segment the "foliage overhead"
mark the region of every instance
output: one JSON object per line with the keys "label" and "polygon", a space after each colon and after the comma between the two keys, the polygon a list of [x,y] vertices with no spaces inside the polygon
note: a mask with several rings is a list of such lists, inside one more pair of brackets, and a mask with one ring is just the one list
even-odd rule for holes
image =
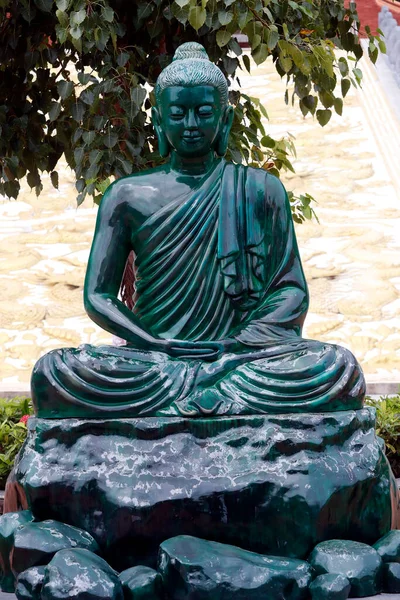
{"label": "foliage overhead", "polygon": [[[303,114],[314,113],[322,127],[330,120],[333,110],[341,114],[345,97],[352,83],[359,83],[363,74],[356,65],[363,52],[353,26],[360,24],[354,3],[345,9],[343,0],[6,0],[0,0],[0,193],[16,199],[20,188],[19,182],[26,174],[28,183],[39,195],[42,189],[41,174],[48,171],[54,186],[58,186],[57,164],[63,153],[77,177],[78,205],[89,194],[98,202],[111,176],[119,177],[154,166],[160,162],[156,140],[148,116],[153,97],[151,90],[159,73],[171,60],[177,46],[186,41],[197,41],[204,45],[210,57],[223,71],[231,84],[230,101],[235,106],[235,117],[229,150],[229,158],[265,167],[277,175],[283,169],[294,170],[289,159],[294,150],[292,139],[274,140],[265,133],[261,120],[266,111],[257,99],[249,97],[240,87],[241,72],[250,71],[249,53],[244,53],[233,34],[240,31],[248,36],[254,61],[259,65],[271,57],[279,74],[294,84],[292,97],[286,92],[286,102],[297,102]],[[291,195],[296,219],[311,218],[310,197],[306,195],[296,199]],[[374,38],[368,30],[370,41],[368,51],[373,62],[384,45],[379,36]],[[334,52],[335,46],[346,51],[339,59]]]}

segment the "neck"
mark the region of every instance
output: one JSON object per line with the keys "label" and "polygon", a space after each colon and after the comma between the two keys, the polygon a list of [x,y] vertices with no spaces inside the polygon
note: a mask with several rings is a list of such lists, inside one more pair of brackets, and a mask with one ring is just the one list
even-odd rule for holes
{"label": "neck", "polygon": [[200,157],[187,158],[180,156],[173,150],[171,155],[171,159],[170,163],[173,170],[183,174],[193,176],[206,174],[218,160],[213,151],[210,151],[207,155]]}

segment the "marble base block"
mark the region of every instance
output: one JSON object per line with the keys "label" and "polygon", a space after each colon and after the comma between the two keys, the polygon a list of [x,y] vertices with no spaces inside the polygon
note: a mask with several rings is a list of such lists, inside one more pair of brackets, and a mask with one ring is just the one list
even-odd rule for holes
{"label": "marble base block", "polygon": [[384,453],[382,440],[376,437],[374,409],[365,408],[361,410],[319,414],[300,414],[280,416],[249,416],[200,419],[177,418],[142,418],[99,420],[62,419],[58,420],[29,419],[30,433],[17,461],[13,478],[7,486],[6,496],[20,492],[38,520],[53,519],[76,526],[90,533],[98,542],[106,559],[120,570],[136,564],[155,565],[159,545],[168,538],[184,534],[234,545],[268,555],[306,558],[317,543],[326,540],[340,538],[373,544],[391,528],[396,502],[395,482]]}

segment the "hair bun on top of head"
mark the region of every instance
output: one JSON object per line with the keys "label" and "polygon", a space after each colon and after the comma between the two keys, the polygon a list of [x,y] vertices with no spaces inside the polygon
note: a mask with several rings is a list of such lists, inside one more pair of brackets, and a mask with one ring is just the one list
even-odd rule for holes
{"label": "hair bun on top of head", "polygon": [[200,44],[196,42],[188,42],[179,46],[176,50],[173,58],[173,62],[180,60],[204,60],[209,61],[209,57],[204,47]]}
{"label": "hair bun on top of head", "polygon": [[176,49],[172,62],[162,70],[157,80],[155,88],[156,100],[160,103],[161,95],[164,89],[174,86],[210,86],[214,87],[219,91],[221,104],[226,105],[228,101],[228,86],[226,78],[220,69],[210,60],[204,47],[200,44],[196,42],[188,42],[181,45]]}

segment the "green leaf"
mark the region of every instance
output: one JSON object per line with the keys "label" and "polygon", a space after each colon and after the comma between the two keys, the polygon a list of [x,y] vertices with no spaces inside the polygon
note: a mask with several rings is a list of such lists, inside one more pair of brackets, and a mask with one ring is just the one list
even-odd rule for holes
{"label": "green leaf", "polygon": [[380,38],[379,37],[377,41],[378,43],[379,49],[382,53],[386,54],[387,51],[385,42]]}
{"label": "green leaf", "polygon": [[93,142],[96,136],[96,132],[94,131],[87,131],[83,133],[82,137],[85,143],[89,145],[90,144]]}
{"label": "green leaf", "polygon": [[93,150],[89,153],[89,160],[90,164],[96,164],[99,162],[103,155],[103,152],[97,149]]}
{"label": "green leaf", "polygon": [[251,65],[249,56],[247,54],[243,54],[242,58],[244,65],[246,69],[250,74],[251,71]]}
{"label": "green leaf", "polygon": [[[147,18],[152,14],[154,6],[150,1],[145,1],[147,2],[141,2],[138,4],[137,13],[137,18],[139,22]],[[189,0],[186,1],[189,2]]]}
{"label": "green leaf", "polygon": [[107,147],[111,149],[112,148],[115,146],[118,141],[118,135],[115,133],[106,133],[106,135],[104,137],[104,142]]}
{"label": "green leaf", "polygon": [[343,98],[345,98],[351,86],[351,83],[349,79],[342,79],[341,82],[341,90]]}
{"label": "green leaf", "polygon": [[82,192],[86,184],[85,185],[85,181],[82,177],[81,179],[78,179],[75,184],[76,190],[80,193]]}
{"label": "green leaf", "polygon": [[68,37],[68,29],[63,27],[60,25],[56,25],[55,28],[56,33],[58,41],[61,43],[59,44],[63,44],[67,41]]}
{"label": "green leaf", "polygon": [[80,40],[81,36],[82,36],[83,30],[80,26],[74,26],[70,28],[70,34],[74,41],[75,40]]}
{"label": "green leaf", "polygon": [[343,100],[340,98],[335,98],[334,105],[335,110],[337,114],[341,116],[343,112]]}
{"label": "green leaf", "polygon": [[51,12],[52,10],[53,4],[53,0],[34,0],[35,4],[39,10],[40,10],[44,12]]}
{"label": "green leaf", "polygon": [[189,14],[189,22],[196,31],[200,29],[205,23],[207,14],[205,9],[199,6],[195,6],[190,9]]}
{"label": "green leaf", "polygon": [[132,102],[139,108],[141,107],[145,99],[147,94],[146,90],[143,87],[137,86],[130,89],[130,97]]}
{"label": "green leaf", "polygon": [[261,64],[265,61],[269,54],[269,50],[267,44],[263,43],[262,42],[252,54],[254,60],[257,65]]}
{"label": "green leaf", "polygon": [[84,192],[80,193],[77,197],[77,205],[80,206],[84,201],[86,197],[87,193],[85,190]]}
{"label": "green leaf", "polygon": [[266,147],[271,149],[275,148],[276,143],[274,139],[269,136],[264,136],[261,140],[262,145]]}
{"label": "green leaf", "polygon": [[60,96],[63,100],[64,100],[69,97],[72,93],[74,89],[74,84],[72,81],[68,81],[62,80],[64,81],[59,81],[57,84],[57,89]]}
{"label": "green leaf", "polygon": [[190,0],[175,0],[175,3],[181,8],[189,4]]}
{"label": "green leaf", "polygon": [[57,10],[56,13],[57,18],[60,23],[63,27],[67,27],[69,24],[69,18],[66,12],[59,10]]}
{"label": "green leaf", "polygon": [[36,171],[32,172],[30,171],[27,175],[27,179],[28,185],[32,188],[37,187],[40,183],[40,177],[38,172]]}
{"label": "green leaf", "polygon": [[279,62],[284,72],[287,73],[290,71],[293,65],[293,62],[291,58],[289,57],[280,55],[279,58]]}
{"label": "green leaf", "polygon": [[301,101],[308,110],[313,114],[314,114],[317,104],[317,98],[312,95],[308,95],[303,98],[302,99]]}
{"label": "green leaf", "polygon": [[86,16],[86,11],[84,9],[77,11],[73,11],[70,13],[70,17],[71,25],[75,25],[77,26],[81,24],[85,20]]}
{"label": "green leaf", "polygon": [[58,173],[57,171],[53,171],[52,173],[51,171],[50,177],[52,184],[54,188],[58,189],[59,185],[59,178]]}
{"label": "green leaf", "polygon": [[80,38],[76,38],[72,37],[72,41],[71,39],[73,45],[80,55],[81,52],[82,54],[82,41]]}
{"label": "green leaf", "polygon": [[318,121],[321,126],[325,126],[329,121],[330,120],[332,115],[332,111],[329,109],[325,109],[327,110],[317,110],[316,114],[317,118]]}
{"label": "green leaf", "polygon": [[111,23],[114,19],[114,11],[111,7],[107,6],[104,6],[101,11],[101,14],[104,20],[107,22]]}
{"label": "green leaf", "polygon": [[250,41],[251,41],[251,47],[252,53],[260,46],[262,39],[261,35],[257,34],[253,34]]}
{"label": "green leaf", "polygon": [[285,39],[288,40],[289,38],[289,31],[286,23],[282,23],[284,24],[282,26]]}
{"label": "green leaf", "polygon": [[189,14],[189,8],[190,7],[186,6],[181,7],[175,3],[172,6],[172,12],[175,18],[181,23],[185,25],[187,23]]}
{"label": "green leaf", "polygon": [[356,79],[357,83],[359,83],[360,84],[363,77],[362,71],[358,68],[354,68],[353,71],[353,73]]}
{"label": "green leaf", "polygon": [[226,26],[227,25],[232,21],[233,17],[233,13],[228,11],[222,10],[218,12],[218,19],[222,26]]}
{"label": "green leaf", "polygon": [[85,113],[85,109],[84,105],[80,102],[75,102],[71,107],[71,112],[72,116],[75,121],[80,122],[82,121]]}
{"label": "green leaf", "polygon": [[251,18],[251,13],[246,8],[245,10],[241,10],[238,15],[237,19],[239,28],[242,32],[250,20]]}
{"label": "green leaf", "polygon": [[129,59],[130,58],[130,54],[126,52],[122,52],[118,55],[117,59],[117,62],[118,66],[122,67],[125,66]]}
{"label": "green leaf", "polygon": [[332,93],[328,91],[324,90],[323,90],[319,92],[319,96],[322,103],[325,108],[329,108],[333,106],[334,104],[335,99]]}
{"label": "green leaf", "polygon": [[341,57],[340,59],[339,57],[338,66],[342,77],[346,77],[349,71],[347,60],[343,57]]}
{"label": "green leaf", "polygon": [[268,35],[266,40],[265,40],[267,44],[269,50],[273,50],[276,46],[279,40],[279,34],[277,30],[271,29],[268,32]]}
{"label": "green leaf", "polygon": [[82,85],[86,85],[91,79],[92,77],[90,74],[82,72],[79,72],[77,76],[79,81]]}
{"label": "green leaf", "polygon": [[67,9],[70,3],[70,0],[56,0],[56,5],[59,10],[65,12]]}
{"label": "green leaf", "polygon": [[76,165],[81,165],[84,155],[84,148],[82,145],[74,150],[74,160]]}
{"label": "green leaf", "polygon": [[216,41],[219,47],[222,47],[229,43],[230,39],[231,39],[231,35],[228,31],[224,30],[219,30],[216,35]]}
{"label": "green leaf", "polygon": [[49,117],[50,121],[53,121],[57,119],[60,114],[61,110],[61,104],[55,101],[52,101],[50,106],[49,113]]}

